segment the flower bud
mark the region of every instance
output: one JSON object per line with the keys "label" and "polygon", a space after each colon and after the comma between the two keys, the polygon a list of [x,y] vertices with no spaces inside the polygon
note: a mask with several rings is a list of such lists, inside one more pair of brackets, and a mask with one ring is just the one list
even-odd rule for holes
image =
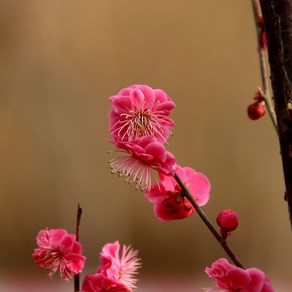
{"label": "flower bud", "polygon": [[247,110],[248,116],[251,120],[256,120],[261,118],[265,113],[265,106],[264,101],[258,102],[258,101],[248,106]]}
{"label": "flower bud", "polygon": [[221,229],[221,234],[223,234],[227,235],[232,231],[236,229],[238,225],[238,218],[237,214],[232,210],[229,209],[221,211],[217,217],[217,223]]}

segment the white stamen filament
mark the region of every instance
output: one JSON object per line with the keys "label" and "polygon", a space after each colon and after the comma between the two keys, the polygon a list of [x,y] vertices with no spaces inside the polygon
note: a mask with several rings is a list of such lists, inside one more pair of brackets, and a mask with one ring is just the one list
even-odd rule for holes
{"label": "white stamen filament", "polygon": [[143,104],[141,108],[137,108],[134,110],[130,110],[129,113],[124,113],[120,115],[120,119],[113,125],[114,130],[113,133],[117,132],[120,137],[124,140],[127,136],[129,140],[133,140],[145,136],[153,136],[157,135],[165,141],[164,131],[161,125],[164,124],[172,125],[173,123],[171,119],[166,115],[164,111],[157,111],[153,110],[154,106],[160,102],[158,101],[154,105],[147,109],[145,109]]}
{"label": "white stamen filament", "polygon": [[109,163],[111,168],[111,173],[118,173],[118,175],[125,178],[125,182],[129,183],[136,182],[136,188],[143,191],[145,190],[149,191],[151,187],[153,178],[155,171],[149,165],[145,164],[138,159],[132,156],[122,156],[111,159]]}

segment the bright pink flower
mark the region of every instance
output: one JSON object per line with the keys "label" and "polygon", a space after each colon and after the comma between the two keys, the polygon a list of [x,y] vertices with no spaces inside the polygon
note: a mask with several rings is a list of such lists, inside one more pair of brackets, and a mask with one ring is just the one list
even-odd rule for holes
{"label": "bright pink flower", "polygon": [[175,158],[170,152],[166,151],[165,147],[152,136],[145,136],[134,141],[121,143],[117,141],[115,144],[119,151],[125,154],[125,155],[112,159],[109,163],[111,168],[112,173],[118,173],[122,177],[126,178],[125,182],[129,183],[134,182],[137,184],[137,188],[144,190],[149,190],[151,186],[153,177],[157,173],[153,170],[166,174],[166,175],[173,174],[173,167],[175,164]]}
{"label": "bright pink flower", "polygon": [[[152,186],[150,191],[146,191],[145,195],[148,200],[154,204],[154,211],[156,216],[162,221],[168,221],[176,219],[182,219],[191,215],[195,210],[187,198],[185,198],[179,186],[173,176],[167,176],[160,174],[161,181],[159,183]],[[181,167],[176,165],[175,171],[194,198],[199,206],[205,205],[209,201],[211,185],[209,181],[205,175],[189,167]]]}
{"label": "bright pink flower", "polygon": [[174,103],[166,93],[160,89],[152,89],[151,87],[144,85],[134,85],[123,89],[116,95],[110,97],[110,102],[112,107],[109,113],[110,128],[110,132],[113,136],[115,140],[127,141],[131,141],[144,136],[155,136],[159,142],[165,142],[169,135],[170,129],[174,128],[174,123],[169,117],[172,109],[176,106]]}
{"label": "bright pink flower", "polygon": [[132,292],[136,287],[137,280],[134,276],[137,274],[137,270],[141,267],[140,261],[137,257],[138,251],[124,245],[120,257],[120,245],[118,241],[113,243],[109,243],[104,246],[100,255],[100,261],[101,263],[96,272],[96,274],[90,274],[85,277],[82,287],[82,291],[87,292],[102,292],[106,291],[115,292]]}
{"label": "bright pink flower", "polygon": [[219,287],[221,291],[240,292],[273,292],[274,290],[270,281],[264,272],[256,268],[250,268],[245,270],[236,266],[229,264],[227,260],[222,258],[214,262],[211,268],[206,267],[205,271],[209,277],[216,280],[216,287],[206,289],[203,291],[213,291],[218,290]]}
{"label": "bright pink flower", "polygon": [[35,261],[38,266],[50,269],[49,277],[52,278],[53,274],[59,270],[60,272],[61,278],[67,280],[74,275],[78,274],[82,271],[86,257],[82,255],[82,247],[80,243],[76,241],[76,236],[73,234],[68,234],[67,230],[61,229],[46,229],[40,231],[37,236],[36,239],[38,247],[34,250],[33,257]]}

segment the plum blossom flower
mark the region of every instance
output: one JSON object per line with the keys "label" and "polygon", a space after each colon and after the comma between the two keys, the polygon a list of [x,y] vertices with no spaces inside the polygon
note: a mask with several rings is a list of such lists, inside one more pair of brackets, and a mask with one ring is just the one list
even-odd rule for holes
{"label": "plum blossom flower", "polygon": [[137,256],[138,252],[137,250],[133,250],[130,246],[122,246],[121,257],[120,254],[120,245],[118,241],[113,243],[109,243],[104,246],[100,255],[100,265],[97,270],[95,274],[90,274],[86,275],[82,285],[82,292],[131,292],[136,288],[137,279],[134,277],[137,273],[137,269],[141,267],[140,260]]}
{"label": "plum blossom flower", "polygon": [[205,292],[210,291],[218,291],[218,287],[221,291],[240,292],[274,292],[272,285],[268,277],[260,270],[256,268],[250,268],[245,270],[228,263],[228,261],[224,258],[220,258],[212,264],[212,268],[206,267],[205,271],[209,277],[216,280],[216,287],[204,289]]}
{"label": "plum blossom flower", "polygon": [[[167,221],[186,218],[192,214],[195,210],[187,198],[183,195],[180,187],[176,181],[172,176],[166,176],[160,173],[160,182],[152,186],[150,190],[145,192],[145,196],[150,202],[154,203],[154,214],[162,221]],[[196,201],[199,206],[205,205],[209,201],[211,187],[208,178],[203,174],[189,167],[183,167],[176,165],[174,170],[188,189]]]}
{"label": "plum blossom flower", "polygon": [[150,190],[151,185],[157,171],[166,175],[173,174],[173,167],[175,164],[175,157],[169,152],[165,148],[162,143],[158,142],[155,137],[149,136],[145,136],[132,142],[116,142],[115,144],[119,152],[122,152],[124,155],[114,158],[109,162],[112,173],[118,173],[122,177],[126,178],[125,181],[129,183],[134,182],[137,184],[137,189],[146,190]]}
{"label": "plum blossom flower", "polygon": [[79,274],[82,271],[86,257],[82,255],[82,247],[80,243],[76,241],[76,236],[73,234],[68,234],[67,230],[61,229],[47,229],[39,231],[36,240],[38,247],[34,250],[33,257],[35,261],[38,266],[50,269],[50,271],[48,275],[50,279],[52,278],[54,273],[55,273],[59,270],[62,278],[68,281],[73,275]]}
{"label": "plum blossom flower", "polygon": [[152,89],[151,87],[144,85],[133,85],[123,89],[116,95],[110,97],[109,99],[112,107],[109,113],[109,119],[110,125],[109,130],[115,140],[128,141],[135,140],[144,136],[151,136],[156,137],[157,140],[164,143],[169,136],[170,129],[174,128],[174,123],[170,117],[171,110],[175,107],[175,103],[171,99],[165,92],[160,89]]}

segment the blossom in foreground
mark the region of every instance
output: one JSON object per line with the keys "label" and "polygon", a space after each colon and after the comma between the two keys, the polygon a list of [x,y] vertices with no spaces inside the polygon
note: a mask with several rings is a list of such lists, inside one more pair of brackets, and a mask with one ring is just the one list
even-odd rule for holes
{"label": "blossom in foreground", "polygon": [[48,275],[50,279],[52,278],[54,273],[55,273],[59,270],[62,279],[68,280],[74,275],[78,274],[82,271],[86,257],[82,255],[82,247],[80,243],[76,241],[76,236],[73,234],[68,234],[67,230],[61,229],[47,229],[39,231],[36,240],[38,247],[34,250],[33,257],[37,265],[41,267],[51,269]]}
{"label": "blossom in foreground", "polygon": [[157,171],[166,175],[173,174],[173,168],[175,164],[175,157],[169,152],[165,148],[163,144],[157,141],[155,137],[149,136],[145,136],[134,141],[121,143],[117,142],[115,143],[118,150],[122,155],[112,159],[109,163],[111,168],[112,173],[118,173],[120,176],[125,178],[125,182],[132,183],[130,182],[135,182],[137,186],[137,189],[145,190],[149,190],[153,182],[153,177],[155,177]]}
{"label": "blossom in foreground", "polygon": [[220,258],[212,264],[212,268],[206,267],[205,271],[209,277],[216,280],[216,287],[204,289],[205,292],[210,291],[218,291],[218,287],[220,291],[241,292],[274,292],[272,285],[268,277],[260,270],[256,268],[250,268],[245,270],[228,263],[228,261],[224,258]]}
{"label": "blossom in foreground", "polygon": [[169,136],[170,130],[174,127],[174,123],[170,116],[171,110],[175,107],[175,103],[171,99],[165,92],[160,89],[152,89],[151,87],[144,85],[133,85],[123,89],[116,95],[110,97],[111,109],[109,113],[109,119],[110,125],[109,130],[115,140],[126,141],[131,141],[144,136],[153,136],[159,141],[164,143]]}
{"label": "blossom in foreground", "polygon": [[120,254],[120,245],[118,241],[113,243],[109,243],[104,246],[100,255],[100,265],[97,270],[95,274],[87,274],[83,282],[82,289],[83,292],[103,292],[107,291],[112,292],[132,292],[136,287],[137,279],[135,278],[137,271],[141,266],[139,257],[137,258],[138,251],[133,249],[129,246],[123,246]]}
{"label": "blossom in foreground", "polygon": [[[150,202],[154,203],[154,214],[162,221],[168,221],[176,219],[182,219],[191,215],[195,210],[194,208],[185,196],[173,176],[166,176],[160,173],[160,182],[152,186],[150,190],[145,192],[145,196]],[[196,201],[199,206],[205,205],[209,201],[211,185],[207,177],[203,174],[189,167],[182,167],[176,164],[175,172],[180,178]]]}

